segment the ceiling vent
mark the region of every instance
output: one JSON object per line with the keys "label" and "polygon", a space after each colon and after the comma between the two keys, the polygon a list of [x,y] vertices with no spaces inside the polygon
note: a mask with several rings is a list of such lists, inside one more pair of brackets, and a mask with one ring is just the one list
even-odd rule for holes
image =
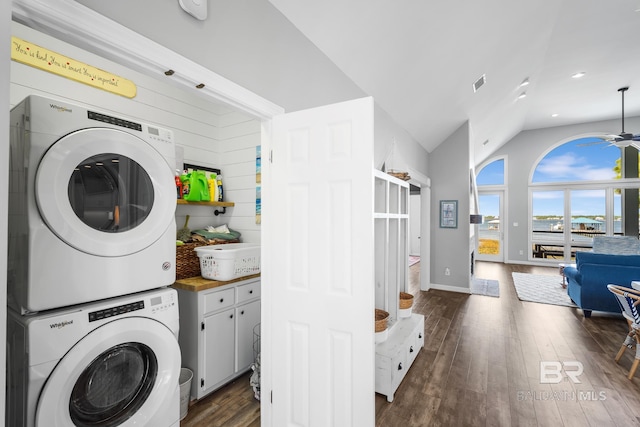
{"label": "ceiling vent", "polygon": [[486,82],[486,76],[483,74],[480,78],[473,83],[473,87],[474,93],[478,91]]}

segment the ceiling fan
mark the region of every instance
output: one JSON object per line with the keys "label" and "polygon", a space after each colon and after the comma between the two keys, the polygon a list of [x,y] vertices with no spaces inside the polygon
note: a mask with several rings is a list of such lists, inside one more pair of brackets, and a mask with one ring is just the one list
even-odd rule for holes
{"label": "ceiling fan", "polygon": [[628,87],[623,87],[617,90],[621,92],[622,106],[622,115],[621,119],[622,125],[622,130],[620,134],[616,135],[606,135],[603,139],[618,147],[623,148],[632,145],[635,147],[640,149],[640,134],[632,134],[624,131],[624,121],[625,117],[624,110],[624,96],[625,92],[630,88]]}

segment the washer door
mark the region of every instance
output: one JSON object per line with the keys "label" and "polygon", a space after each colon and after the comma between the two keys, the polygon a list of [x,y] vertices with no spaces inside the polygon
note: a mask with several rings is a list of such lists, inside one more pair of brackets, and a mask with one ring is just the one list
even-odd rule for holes
{"label": "washer door", "polygon": [[79,341],[61,360],[45,383],[36,409],[36,426],[95,426],[146,425],[146,421],[172,406],[172,401],[176,399],[175,391],[178,386],[181,358],[179,346],[174,335],[167,327],[152,319],[136,317],[130,317],[113,321],[98,328]]}
{"label": "washer door", "polygon": [[52,232],[65,242],[80,251],[99,256],[125,256],[142,250],[154,243],[174,220],[176,198],[173,171],[161,154],[145,141],[125,131],[106,128],[91,128],[74,132],[59,139],[43,156],[36,175],[35,190],[37,205],[43,219]]}

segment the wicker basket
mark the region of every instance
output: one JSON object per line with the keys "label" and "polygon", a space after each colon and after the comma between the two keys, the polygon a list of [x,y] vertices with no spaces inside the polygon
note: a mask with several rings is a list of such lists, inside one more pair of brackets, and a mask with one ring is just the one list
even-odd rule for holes
{"label": "wicker basket", "polygon": [[213,243],[202,242],[198,241],[184,244],[176,247],[176,280],[184,279],[192,277],[201,276],[200,261],[194,249],[201,246],[205,246],[213,244],[238,243],[238,238],[233,240]]}
{"label": "wicker basket", "polygon": [[375,332],[381,332],[387,329],[387,323],[389,315],[389,313],[383,310],[379,309],[375,309]]}
{"label": "wicker basket", "polygon": [[411,294],[403,292],[400,292],[399,307],[401,309],[408,309],[412,307],[413,301],[414,296]]}

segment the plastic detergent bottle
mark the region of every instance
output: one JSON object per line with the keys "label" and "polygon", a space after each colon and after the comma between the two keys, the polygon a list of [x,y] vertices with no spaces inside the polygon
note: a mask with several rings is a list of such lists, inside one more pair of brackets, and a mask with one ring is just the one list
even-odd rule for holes
{"label": "plastic detergent bottle", "polygon": [[196,201],[209,200],[209,193],[206,179],[204,171],[196,171],[198,170],[192,172],[190,177],[189,184],[190,187],[188,196],[185,196],[185,199],[189,201]]}
{"label": "plastic detergent bottle", "polygon": [[218,175],[217,178],[218,197],[217,200],[221,202],[223,201],[223,188],[222,179],[221,175]]}
{"label": "plastic detergent bottle", "polygon": [[180,178],[182,185],[182,198],[188,201],[188,197],[190,192],[190,182],[191,174],[187,173],[183,173],[180,177]]}
{"label": "plastic detergent bottle", "polygon": [[183,187],[181,179],[179,172],[176,172],[175,179],[176,188],[177,194],[177,199],[181,199],[183,196]]}
{"label": "plastic detergent bottle", "polygon": [[217,174],[215,173],[211,173],[207,181],[208,185],[209,193],[209,200],[212,201],[217,201],[218,197],[217,196]]}

